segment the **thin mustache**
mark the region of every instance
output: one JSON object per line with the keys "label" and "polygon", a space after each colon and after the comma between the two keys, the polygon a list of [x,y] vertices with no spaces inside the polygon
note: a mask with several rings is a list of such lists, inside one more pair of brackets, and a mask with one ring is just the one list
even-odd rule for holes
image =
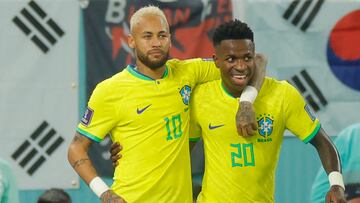
{"label": "thin mustache", "polygon": [[159,52],[163,54],[166,52],[160,49],[153,49],[149,51],[148,52],[148,53]]}

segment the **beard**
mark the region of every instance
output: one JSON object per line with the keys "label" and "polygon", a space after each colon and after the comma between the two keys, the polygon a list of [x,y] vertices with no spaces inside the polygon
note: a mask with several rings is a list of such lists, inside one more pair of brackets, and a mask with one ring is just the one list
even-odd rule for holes
{"label": "beard", "polygon": [[169,52],[162,52],[162,57],[158,59],[160,60],[152,60],[146,55],[140,52],[137,52],[137,54],[138,60],[139,60],[145,65],[150,68],[150,69],[155,70],[165,65],[166,62],[168,58],[169,54]]}

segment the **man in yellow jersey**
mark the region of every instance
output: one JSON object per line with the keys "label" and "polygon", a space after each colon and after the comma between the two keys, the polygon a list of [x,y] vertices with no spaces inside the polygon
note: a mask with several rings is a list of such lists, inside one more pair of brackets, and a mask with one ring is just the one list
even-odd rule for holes
{"label": "man in yellow jersey", "polygon": [[324,168],[329,176],[330,188],[326,198],[327,203],[334,203],[345,202],[344,195],[344,187],[341,174],[341,166],[336,148],[320,125],[319,121],[311,111],[297,90],[285,81],[281,81],[271,78],[266,78],[254,103],[258,128],[254,136],[248,137],[242,137],[237,135],[234,118],[239,96],[253,74],[255,68],[254,63],[255,45],[253,41],[253,32],[246,24],[238,20],[233,20],[219,26],[214,32],[213,41],[215,49],[214,60],[221,73],[221,79],[202,84],[195,89],[191,102],[190,135],[192,142],[202,138],[204,142],[205,162],[205,171],[201,190],[196,202],[205,203],[215,203],[219,202],[236,203],[270,203],[274,202],[275,173],[284,132],[286,129],[290,131],[305,143],[310,142],[317,150]]}
{"label": "man in yellow jersey", "polygon": [[[136,66],[129,65],[125,70],[98,84],[89,100],[87,109],[83,117],[68,151],[68,159],[75,170],[103,202],[145,202],[188,203],[192,202],[191,174],[189,152],[189,102],[191,92],[196,85],[219,78],[219,73],[213,61],[199,59],[179,60],[167,60],[170,44],[169,26],[163,13],[158,7],[151,6],[140,9],[130,19],[130,34],[128,40],[129,46],[135,50]],[[114,182],[111,189],[99,178],[87,154],[92,141],[101,142],[108,133],[113,141],[120,142],[123,147],[122,153],[123,157],[115,169]],[[241,131],[244,135],[251,134],[251,125],[244,125]],[[259,77],[258,81],[255,85],[259,90],[263,80]]]}

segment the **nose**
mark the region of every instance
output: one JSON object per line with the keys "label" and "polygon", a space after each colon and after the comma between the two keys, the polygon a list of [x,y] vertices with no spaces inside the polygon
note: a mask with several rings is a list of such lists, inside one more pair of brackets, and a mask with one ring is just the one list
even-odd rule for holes
{"label": "nose", "polygon": [[235,65],[234,63],[234,68],[238,70],[245,70],[247,68],[246,63],[245,61],[241,59],[237,59]]}
{"label": "nose", "polygon": [[155,47],[161,47],[161,42],[159,38],[158,37],[154,37],[152,40],[152,46]]}

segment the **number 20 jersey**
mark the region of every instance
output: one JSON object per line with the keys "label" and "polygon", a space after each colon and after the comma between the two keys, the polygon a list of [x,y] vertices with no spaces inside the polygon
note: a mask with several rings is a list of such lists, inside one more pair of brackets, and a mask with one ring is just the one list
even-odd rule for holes
{"label": "number 20 jersey", "polygon": [[267,77],[254,103],[258,130],[253,136],[245,138],[238,135],[235,123],[235,116],[237,111],[238,99],[231,96],[224,88],[219,80],[206,83],[197,87],[191,101],[192,108],[191,113],[190,139],[198,139],[201,135],[204,141],[205,159],[205,171],[203,181],[202,190],[198,198],[199,203],[213,203],[222,202],[235,203],[239,202],[246,203],[270,203],[274,202],[275,169],[279,158],[279,154],[284,132],[286,129],[290,131],[305,143],[309,142],[318,131],[320,127],[319,121],[314,116],[297,90],[285,81],[278,81]]}

